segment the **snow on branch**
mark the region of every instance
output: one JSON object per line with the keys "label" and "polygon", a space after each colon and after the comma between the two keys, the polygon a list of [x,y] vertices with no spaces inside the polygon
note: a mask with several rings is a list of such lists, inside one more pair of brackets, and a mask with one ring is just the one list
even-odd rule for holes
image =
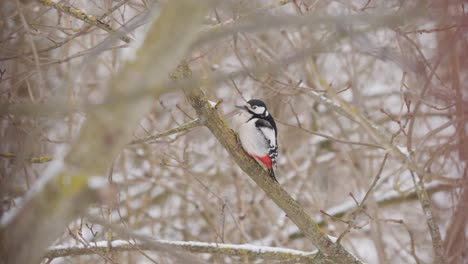
{"label": "snow on branch", "polygon": [[81,245],[75,246],[56,246],[49,248],[45,255],[46,258],[51,259],[61,257],[100,254],[105,254],[111,252],[140,251],[160,251],[168,247],[175,250],[185,250],[194,253],[201,253],[216,254],[228,256],[242,257],[246,256],[252,258],[274,260],[285,260],[306,261],[311,259],[316,256],[317,251],[311,252],[307,252],[284,248],[275,247],[259,246],[248,244],[231,244],[213,243],[193,241],[179,241],[157,240],[152,243],[139,242],[134,243],[124,240],[115,240],[111,242],[107,241],[101,241],[95,242],[92,246],[86,247]]}

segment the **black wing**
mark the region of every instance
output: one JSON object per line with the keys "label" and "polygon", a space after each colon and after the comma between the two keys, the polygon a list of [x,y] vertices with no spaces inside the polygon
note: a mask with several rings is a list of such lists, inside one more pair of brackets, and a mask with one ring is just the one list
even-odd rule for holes
{"label": "black wing", "polygon": [[258,119],[255,123],[256,127],[260,130],[268,143],[268,148],[269,156],[272,161],[272,162],[275,166],[278,154],[278,150],[276,134],[276,126],[274,122],[272,123],[266,120],[262,119]]}

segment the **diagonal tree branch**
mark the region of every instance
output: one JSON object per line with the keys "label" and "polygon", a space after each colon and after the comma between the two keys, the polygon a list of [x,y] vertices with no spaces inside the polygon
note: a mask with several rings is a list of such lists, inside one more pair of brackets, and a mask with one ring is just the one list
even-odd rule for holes
{"label": "diagonal tree branch", "polygon": [[[234,133],[222,118],[213,105],[206,97],[200,88],[196,87],[183,90],[187,98],[190,103],[196,111],[200,119],[206,120],[206,126],[223,146],[242,170],[247,173],[266,194],[270,198],[278,205],[306,236],[319,250],[325,256],[331,259],[336,263],[362,263],[340,245],[332,242],[323,232],[319,226],[305,212],[301,205],[288,194],[280,185],[275,183],[266,171],[254,160],[243,151],[238,145],[237,139]],[[187,64],[179,66],[180,76],[190,77],[191,72]]]}

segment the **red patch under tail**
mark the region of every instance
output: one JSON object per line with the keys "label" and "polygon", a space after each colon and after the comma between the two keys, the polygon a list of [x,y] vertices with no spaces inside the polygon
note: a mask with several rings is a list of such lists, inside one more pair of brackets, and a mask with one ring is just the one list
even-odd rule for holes
{"label": "red patch under tail", "polygon": [[273,179],[274,181],[278,183],[277,179],[276,179],[274,171],[272,165],[273,165],[272,162],[271,158],[267,155],[262,157],[254,155],[251,155],[251,154],[247,152],[251,157],[253,157],[259,161],[267,167],[268,172]]}
{"label": "red patch under tail", "polygon": [[268,172],[273,179],[274,181],[278,183],[277,179],[276,179],[274,171],[272,165],[272,161],[270,157],[268,156],[258,157],[260,156],[253,156],[265,165],[268,171]]}
{"label": "red patch under tail", "polygon": [[268,155],[266,156],[261,157],[259,156],[253,156],[257,159],[263,163],[267,168],[267,169],[271,170],[272,168],[272,161]]}

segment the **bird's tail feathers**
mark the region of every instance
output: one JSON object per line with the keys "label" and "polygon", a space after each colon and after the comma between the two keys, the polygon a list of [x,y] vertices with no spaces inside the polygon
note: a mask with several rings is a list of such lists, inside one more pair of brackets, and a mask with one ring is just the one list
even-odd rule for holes
{"label": "bird's tail feathers", "polygon": [[268,170],[268,171],[272,179],[277,183],[279,183],[276,178],[275,175],[273,168],[269,169]]}

